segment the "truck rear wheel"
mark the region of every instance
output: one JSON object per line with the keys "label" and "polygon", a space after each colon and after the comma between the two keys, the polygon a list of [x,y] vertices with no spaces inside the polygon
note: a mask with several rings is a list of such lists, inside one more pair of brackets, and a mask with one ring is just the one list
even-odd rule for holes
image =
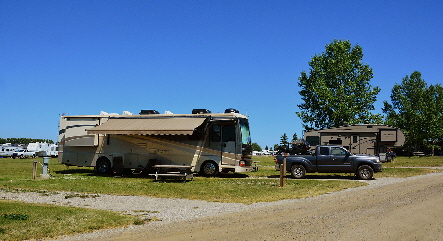
{"label": "truck rear wheel", "polygon": [[218,165],[212,161],[207,161],[203,163],[200,169],[200,174],[203,176],[209,177],[213,177],[217,175],[219,171],[218,169]]}
{"label": "truck rear wheel", "polygon": [[304,166],[302,165],[296,164],[291,167],[291,177],[295,179],[301,179],[305,177],[306,175],[306,170]]}
{"label": "truck rear wheel", "polygon": [[105,157],[100,157],[97,161],[95,167],[98,173],[103,174],[107,174],[111,173],[112,168],[111,165],[110,161]]}
{"label": "truck rear wheel", "polygon": [[358,178],[364,180],[369,180],[373,178],[373,170],[370,166],[366,165],[363,165],[358,168],[357,173]]}

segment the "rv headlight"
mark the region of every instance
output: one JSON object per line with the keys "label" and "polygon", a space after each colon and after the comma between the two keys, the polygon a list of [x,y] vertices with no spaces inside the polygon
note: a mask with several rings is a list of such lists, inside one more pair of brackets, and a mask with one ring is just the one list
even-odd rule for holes
{"label": "rv headlight", "polygon": [[243,167],[246,166],[246,162],[245,161],[241,161],[240,160],[239,165]]}

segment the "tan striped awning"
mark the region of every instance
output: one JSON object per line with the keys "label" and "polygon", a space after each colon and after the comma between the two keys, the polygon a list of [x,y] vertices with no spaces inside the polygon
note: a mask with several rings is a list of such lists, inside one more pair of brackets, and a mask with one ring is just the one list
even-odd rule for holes
{"label": "tan striped awning", "polygon": [[123,118],[121,119],[110,119],[106,122],[100,125],[95,127],[88,130],[88,134],[135,134],[158,135],[192,135],[194,129],[201,125],[206,118],[143,118],[137,119]]}

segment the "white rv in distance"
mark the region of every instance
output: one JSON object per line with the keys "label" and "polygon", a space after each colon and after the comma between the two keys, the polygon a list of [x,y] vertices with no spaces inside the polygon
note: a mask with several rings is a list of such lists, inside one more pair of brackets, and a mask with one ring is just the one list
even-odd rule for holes
{"label": "white rv in distance", "polygon": [[252,152],[248,118],[233,109],[228,109],[223,113],[213,113],[204,109],[194,109],[191,114],[161,114],[153,110],[142,110],[139,115],[95,115],[61,116],[59,134],[59,161],[65,165],[95,167],[98,172],[103,174],[117,172],[126,169],[138,169],[149,170],[154,165],[181,165],[192,166],[192,172],[199,172],[205,176],[214,176],[221,172],[233,172],[240,173],[249,172],[254,170],[253,162],[251,158]]}
{"label": "white rv in distance", "polygon": [[10,143],[5,143],[7,144],[2,144],[0,147],[0,157],[12,157],[13,153],[16,151],[20,149],[23,149],[23,147],[19,146],[14,146]]}
{"label": "white rv in distance", "polygon": [[47,142],[43,143],[35,142],[37,143],[29,143],[27,146],[27,150],[35,152],[36,155],[40,157],[57,157],[58,155],[58,146],[55,144],[45,143]]}

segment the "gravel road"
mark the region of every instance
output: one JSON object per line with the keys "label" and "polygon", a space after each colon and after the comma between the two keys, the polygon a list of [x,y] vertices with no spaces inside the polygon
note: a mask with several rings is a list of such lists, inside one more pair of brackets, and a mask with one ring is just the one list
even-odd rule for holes
{"label": "gravel road", "polygon": [[[267,203],[258,203],[250,205],[231,203],[215,203],[202,201],[131,196],[92,195],[88,197],[77,197],[71,193],[55,193],[47,196],[37,193],[20,193],[0,192],[0,198],[35,203],[47,203],[66,206],[71,206],[118,211],[136,215],[143,214],[147,217],[160,220],[141,225],[96,231],[91,233],[60,237],[56,240],[217,240],[360,240],[443,240],[443,173],[435,173],[426,175],[407,178],[383,178],[367,181],[370,185],[310,198],[285,200]],[[64,198],[68,195],[75,197]]]}

